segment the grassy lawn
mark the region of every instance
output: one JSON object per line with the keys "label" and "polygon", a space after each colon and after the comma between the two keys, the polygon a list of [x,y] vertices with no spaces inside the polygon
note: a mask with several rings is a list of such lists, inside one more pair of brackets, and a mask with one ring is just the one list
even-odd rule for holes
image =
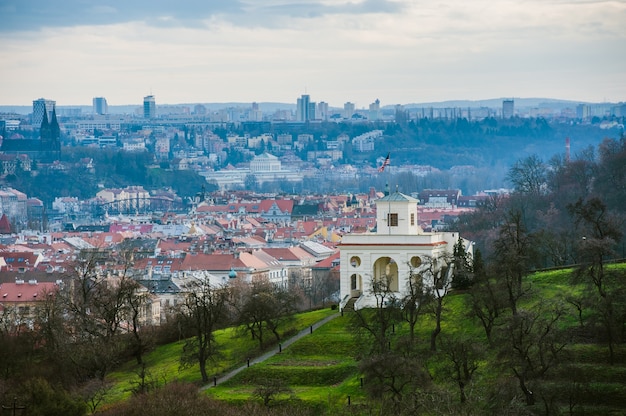
{"label": "grassy lawn", "polygon": [[[201,377],[198,364],[184,369],[180,367],[180,358],[185,341],[179,341],[170,344],[159,346],[144,356],[144,361],[146,365],[146,379],[161,384],[178,380],[201,384]],[[235,328],[227,328],[215,332],[215,337],[220,349],[220,356],[213,366],[207,369],[210,374],[218,375],[241,365],[249,357],[254,357],[262,353],[258,348],[258,342]],[[139,374],[141,370],[140,366],[134,360],[126,363],[116,370],[108,375],[107,380],[112,385],[107,397],[107,403],[113,403],[128,398],[140,379]],[[283,333],[294,334],[337,312],[327,308],[319,310],[298,314],[294,318],[284,330]]]}
{"label": "grassy lawn", "polygon": [[348,316],[335,318],[305,337],[264,362],[256,364],[224,383],[207,390],[207,395],[233,402],[250,400],[256,388],[273,379],[279,379],[289,386],[296,399],[315,405],[333,405],[345,402],[349,395],[354,402],[364,398],[364,394],[360,387],[360,378],[357,372],[357,363],[353,357],[357,346],[347,326],[349,320]]}

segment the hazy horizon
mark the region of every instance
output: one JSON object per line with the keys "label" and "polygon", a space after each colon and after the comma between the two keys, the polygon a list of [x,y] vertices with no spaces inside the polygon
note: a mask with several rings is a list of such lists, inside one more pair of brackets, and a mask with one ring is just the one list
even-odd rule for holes
{"label": "hazy horizon", "polygon": [[[563,100],[558,98],[538,97],[531,97],[527,98],[517,97],[501,97],[478,100],[468,100],[460,99],[435,102],[389,104],[381,107],[389,109],[397,105],[401,105],[408,108],[433,106],[435,108],[442,108],[445,106],[471,107],[469,108],[491,107],[492,108],[499,107],[504,99],[514,99],[516,109],[527,109],[536,107],[540,104],[544,104],[553,107],[568,107],[569,105],[582,103],[594,105],[595,104],[617,104],[622,103],[622,101],[614,103],[591,103],[578,100]],[[200,104],[207,106],[210,109],[220,109],[232,106],[251,106],[253,102],[196,102],[162,103],[158,102],[157,96],[157,107],[162,106],[189,106]],[[262,110],[269,111],[267,107],[279,109],[296,109],[296,103],[272,101],[256,102]],[[31,105],[4,105],[0,104],[0,112],[11,110],[24,115],[32,112],[32,102]],[[138,109],[142,108],[143,102],[138,103],[116,104],[108,104],[110,110],[133,107]],[[57,102],[57,108],[92,108],[92,103],[78,104],[67,104],[59,105]],[[341,110],[342,106],[330,106],[330,108]],[[365,108],[356,108],[361,111],[368,110]],[[53,98],[47,97],[38,97],[42,98],[54,100]],[[117,113],[109,111],[112,114],[124,114],[122,113]]]}

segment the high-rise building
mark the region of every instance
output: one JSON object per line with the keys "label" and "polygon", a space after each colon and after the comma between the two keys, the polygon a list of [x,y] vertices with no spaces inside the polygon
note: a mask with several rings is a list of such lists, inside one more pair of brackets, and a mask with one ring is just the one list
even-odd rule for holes
{"label": "high-rise building", "polygon": [[144,97],[143,106],[143,114],[145,119],[152,119],[156,117],[156,105],[155,98],[153,95],[149,95]]}
{"label": "high-rise building", "polygon": [[328,115],[329,108],[328,103],[322,101],[318,103],[317,108],[317,118],[323,121],[328,121],[329,113]]}
{"label": "high-rise building", "polygon": [[48,114],[48,121],[51,121],[50,117],[57,102],[53,100],[49,100],[42,98],[33,101],[33,111],[32,122],[33,126],[38,127],[42,124],[44,114]]}
{"label": "high-rise building", "polygon": [[591,117],[591,107],[587,104],[581,104],[577,105],[576,110],[577,118],[582,119],[587,119]]}
{"label": "high-rise building", "polygon": [[310,108],[310,96],[305,94],[297,99],[297,108],[296,121],[302,121],[304,122],[310,120],[309,110]]}
{"label": "high-rise building", "polygon": [[369,107],[369,119],[373,121],[379,120],[382,118],[380,108],[380,100],[376,98],[375,102],[370,104]]}
{"label": "high-rise building", "polygon": [[258,103],[254,102],[253,101],[251,109],[248,115],[248,120],[251,121],[259,122],[263,120],[263,114]]}
{"label": "high-rise building", "polygon": [[314,102],[309,102],[308,119],[309,120],[314,120],[318,119],[317,115],[316,114],[316,103]]}
{"label": "high-rise building", "polygon": [[514,115],[514,101],[515,100],[512,99],[508,100],[503,100],[502,105],[502,117],[506,119],[508,118],[512,118]]}
{"label": "high-rise building", "polygon": [[344,113],[343,117],[346,119],[351,119],[355,112],[355,104],[351,102],[346,102],[344,105]]}
{"label": "high-rise building", "polygon": [[93,110],[94,114],[96,114],[103,115],[108,114],[108,106],[106,98],[102,97],[94,97],[92,101],[93,105]]}

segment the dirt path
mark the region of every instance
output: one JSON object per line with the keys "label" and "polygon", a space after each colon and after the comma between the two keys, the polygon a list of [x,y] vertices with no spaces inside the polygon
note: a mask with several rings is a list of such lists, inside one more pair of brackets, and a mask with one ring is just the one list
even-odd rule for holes
{"label": "dirt path", "polygon": [[336,313],[319,321],[290,338],[281,342],[278,347],[259,356],[248,360],[245,364],[219,377],[215,377],[212,382],[201,387],[202,391],[218,385],[230,379],[240,372],[253,365],[264,361],[275,355],[295,342],[308,335],[321,326],[340,315],[340,313]]}

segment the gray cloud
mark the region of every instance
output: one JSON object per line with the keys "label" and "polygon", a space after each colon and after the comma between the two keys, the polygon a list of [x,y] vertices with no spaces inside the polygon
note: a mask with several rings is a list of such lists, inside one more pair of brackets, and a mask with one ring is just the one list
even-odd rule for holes
{"label": "gray cloud", "polygon": [[224,0],[187,0],[182,4],[168,0],[106,0],[95,4],[84,0],[67,0],[56,2],[45,0],[0,0],[0,32],[25,31],[35,31],[45,27],[70,27],[82,25],[105,25],[135,21],[141,21],[153,26],[195,27],[203,25],[203,21],[215,16],[220,16],[235,25],[272,26],[279,18],[314,18],[329,14],[393,13],[401,9],[400,4],[388,1],[367,0],[359,3],[347,2],[329,5],[317,2],[292,0],[282,3],[268,1]]}
{"label": "gray cloud", "polygon": [[160,25],[164,20],[179,26],[188,25],[195,26],[200,24],[201,20],[219,14],[237,14],[243,11],[241,2],[237,0],[196,0],[186,1],[184,5],[170,0],[110,0],[97,3],[81,0],[67,0],[52,2],[45,0],[1,0],[0,5],[0,31],[38,30],[44,27],[62,27],[84,25],[103,25],[121,23],[140,20],[152,25]]}
{"label": "gray cloud", "polygon": [[318,17],[330,14],[354,14],[377,13],[394,13],[400,11],[402,8],[400,4],[388,1],[367,0],[360,3],[347,2],[341,3],[338,2],[331,5],[312,2],[294,2],[285,4],[261,6],[256,8],[259,11],[271,15],[281,15],[296,18],[307,18]]}

